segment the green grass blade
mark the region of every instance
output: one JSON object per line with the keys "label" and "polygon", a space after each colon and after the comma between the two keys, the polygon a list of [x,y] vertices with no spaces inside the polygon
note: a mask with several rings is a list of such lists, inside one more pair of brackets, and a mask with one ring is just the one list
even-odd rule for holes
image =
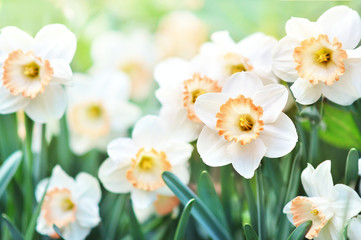
{"label": "green grass blade", "polygon": [[221,203],[214,187],[214,184],[207,171],[203,171],[200,176],[199,178],[198,185],[197,189],[199,198],[204,201],[204,203],[213,213],[220,221],[223,225],[223,226],[227,228],[227,223],[222,204]]}
{"label": "green grass blade", "polygon": [[8,218],[5,214],[1,214],[3,215],[1,216],[3,220],[6,224],[6,225],[8,228],[11,235],[12,239],[17,240],[23,240],[23,237],[17,228]]}
{"label": "green grass blade", "polygon": [[288,238],[288,240],[302,240],[306,237],[305,236],[311,227],[312,225],[312,221],[307,221],[298,226],[291,234]]}
{"label": "green grass blade", "polygon": [[175,235],[174,240],[182,240],[184,237],[185,232],[188,221],[190,214],[192,208],[195,201],[195,199],[192,199],[188,201],[184,208],[178,224]]}
{"label": "green grass blade", "polygon": [[130,231],[132,238],[132,239],[143,240],[145,239],[143,232],[139,223],[134,212],[132,204],[130,198],[128,201],[128,208],[127,206],[130,222]]}
{"label": "green grass blade", "polygon": [[212,212],[206,206],[203,201],[199,198],[187,187],[182,183],[180,181],[173,173],[165,171],[162,175],[164,180],[167,185],[180,200],[185,206],[190,199],[194,198],[195,202],[194,206],[191,212],[192,216],[197,220],[210,236],[211,238],[216,239],[231,239],[230,233],[226,231],[226,230]]}
{"label": "green grass blade", "polygon": [[61,240],[64,240],[64,237],[63,237],[60,229],[54,224],[53,223],[53,228],[54,230],[58,235]]}
{"label": "green grass blade", "polygon": [[40,213],[42,204],[44,200],[48,187],[50,180],[49,180],[47,185],[44,191],[44,193],[41,200],[38,204],[35,210],[32,215],[32,217],[29,224],[26,230],[25,236],[25,240],[32,240],[35,231],[35,227],[36,225],[37,219]]}
{"label": "green grass blade", "polygon": [[252,227],[251,225],[247,224],[244,227],[244,231],[246,238],[246,240],[258,240],[258,237],[255,231]]}
{"label": "green grass blade", "polygon": [[20,164],[22,157],[22,152],[20,151],[16,151],[4,162],[0,168],[0,198],[5,191],[7,186],[16,172]]}
{"label": "green grass blade", "polygon": [[357,181],[358,175],[358,162],[359,156],[358,152],[355,148],[351,148],[349,152],[347,157],[346,168],[345,176],[346,176],[345,180],[345,184],[350,186],[354,187]]}

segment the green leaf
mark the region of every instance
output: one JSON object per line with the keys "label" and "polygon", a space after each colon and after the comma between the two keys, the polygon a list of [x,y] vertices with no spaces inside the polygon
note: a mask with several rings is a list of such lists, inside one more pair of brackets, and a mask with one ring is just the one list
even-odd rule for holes
{"label": "green leaf", "polygon": [[16,172],[18,168],[22,158],[22,152],[20,151],[16,151],[4,162],[0,168],[0,199],[6,188],[8,184]]}
{"label": "green leaf", "polygon": [[252,227],[251,225],[247,224],[244,227],[244,231],[246,238],[246,240],[258,240],[258,237],[256,233]]}
{"label": "green leaf", "polygon": [[192,208],[195,201],[195,199],[192,199],[188,201],[184,208],[178,224],[175,235],[174,239],[177,240],[182,240],[184,236],[186,228],[190,214]]}
{"label": "green leaf", "polygon": [[197,188],[198,194],[200,199],[204,201],[204,203],[213,213],[220,221],[223,225],[223,226],[227,228],[228,226],[227,227],[226,216],[225,218],[223,207],[219,199],[215,189],[212,181],[207,171],[203,171],[200,176],[199,179]]}
{"label": "green leaf", "polygon": [[349,152],[347,157],[345,177],[345,184],[350,186],[350,185],[354,186],[356,184],[358,176],[358,162],[359,156],[358,152],[355,148],[351,148]]}
{"label": "green leaf", "polygon": [[2,218],[9,230],[11,235],[12,239],[17,240],[23,240],[23,237],[17,228],[9,219],[5,214],[2,214]]}
{"label": "green leaf", "polygon": [[311,227],[312,225],[312,221],[307,221],[298,226],[291,234],[288,238],[288,240],[302,240],[306,237],[305,236]]}
{"label": "green leaf", "polygon": [[25,236],[25,240],[32,240],[33,238],[34,233],[37,220],[38,217],[40,213],[42,204],[44,200],[46,194],[50,181],[48,181],[48,183],[44,191],[44,193],[41,200],[38,204],[34,212],[33,211],[32,217],[28,226],[26,230]]}
{"label": "green leaf", "polygon": [[216,239],[231,239],[230,233],[225,229],[209,208],[205,205],[203,201],[199,198],[187,187],[182,183],[180,181],[173,173],[165,171],[162,175],[163,178],[168,187],[172,190],[175,195],[179,198],[183,205],[186,205],[189,200],[193,198],[195,199],[195,203],[192,209],[191,213],[193,217],[197,220],[210,236],[211,238]]}
{"label": "green leaf", "polygon": [[352,115],[349,111],[338,109],[329,105],[330,104],[324,104],[324,112],[323,121],[320,128],[319,133],[320,138],[326,142],[339,148],[349,149],[353,147],[361,149],[361,136],[357,126],[354,121]]}
{"label": "green leaf", "polygon": [[246,201],[248,205],[249,213],[250,211],[251,222],[252,226],[257,226],[257,218],[258,220],[257,212],[257,208],[255,195],[252,189],[251,182],[251,180],[249,179],[242,178],[242,185],[244,188],[244,194],[246,198]]}
{"label": "green leaf", "polygon": [[128,205],[128,211],[130,222],[130,231],[132,238],[132,239],[143,240],[145,239],[143,232],[139,223],[134,212],[132,204],[130,199],[129,198]]}
{"label": "green leaf", "polygon": [[60,239],[64,240],[64,237],[63,237],[60,229],[54,224],[53,223],[53,228],[56,233],[57,233],[60,238]]}

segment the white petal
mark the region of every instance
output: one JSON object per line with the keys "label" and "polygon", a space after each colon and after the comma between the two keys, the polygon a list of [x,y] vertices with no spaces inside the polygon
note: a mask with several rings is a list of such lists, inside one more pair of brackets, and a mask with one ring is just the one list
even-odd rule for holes
{"label": "white petal", "polygon": [[177,84],[179,84],[188,79],[191,77],[190,69],[190,65],[189,62],[179,58],[171,58],[166,60],[159,63],[156,67],[154,71],[154,79],[159,83],[160,87],[171,86]]}
{"label": "white petal", "polygon": [[88,199],[94,203],[99,203],[99,202],[101,198],[101,191],[100,186],[98,180],[94,177],[87,173],[82,172],[77,175],[75,180],[76,188],[76,192],[74,193],[77,199]]}
{"label": "white petal", "polygon": [[47,224],[46,220],[45,220],[43,212],[42,211],[37,219],[36,230],[36,231],[41,234],[44,235],[51,235],[55,234],[55,232],[53,228]]}
{"label": "white petal", "polygon": [[136,147],[132,139],[128,138],[119,138],[112,141],[108,144],[107,150],[108,154],[112,160],[120,164],[130,162],[131,159],[135,157],[136,154],[139,149]]}
{"label": "white petal", "polygon": [[220,110],[221,105],[225,104],[226,102],[230,97],[229,95],[222,93],[207,93],[198,97],[195,103],[194,107],[196,114],[201,121],[209,127],[213,129],[215,129],[217,120],[216,116],[217,114]]}
{"label": "white petal", "polygon": [[197,143],[197,149],[204,163],[210,166],[215,167],[227,165],[232,162],[227,155],[227,147],[231,143],[225,140],[223,136],[219,136],[217,131],[209,128],[210,127],[205,126],[199,136]]}
{"label": "white petal", "polygon": [[232,142],[229,146],[227,150],[228,150],[228,154],[231,159],[234,169],[242,176],[246,178],[252,178],[256,169],[258,168],[261,161],[265,154],[267,149],[262,140],[256,139],[244,145],[237,143]]}
{"label": "white petal", "polygon": [[94,141],[93,141],[86,136],[80,135],[70,131],[70,145],[72,152],[78,155],[82,155],[91,150],[94,146]]}
{"label": "white petal", "polygon": [[81,200],[77,202],[76,216],[76,220],[80,226],[84,227],[88,227],[90,228],[94,227],[99,224],[101,220],[99,214],[99,208],[97,204],[95,202],[88,198]]}
{"label": "white petal", "polygon": [[156,195],[154,192],[150,192],[137,189],[133,189],[131,193],[131,198],[133,206],[137,208],[142,208],[142,209],[146,208],[152,204],[156,199]]}
{"label": "white petal", "polygon": [[311,84],[310,82],[304,79],[300,78],[296,80],[296,82],[291,86],[291,90],[298,103],[305,105],[309,105],[315,103],[321,96],[322,88],[324,84],[320,83],[316,85]]}
{"label": "white petal", "polygon": [[49,178],[44,178],[46,179],[42,179],[38,184],[36,188],[35,195],[37,203],[38,202],[40,202],[45,192],[45,190],[49,180]]}
{"label": "white petal", "polygon": [[357,59],[349,59],[345,60],[345,69],[346,69],[345,73],[341,76],[340,75],[340,80],[329,86],[324,85],[322,92],[325,96],[327,98],[333,102],[345,106],[350,105],[356,100],[360,97],[361,91],[361,78],[360,80],[361,72],[361,58]]}
{"label": "white petal", "polygon": [[[154,191],[156,193],[158,194],[156,195],[170,196],[174,196],[174,193],[167,187],[169,186],[165,186],[160,188],[159,188]],[[178,171],[178,168],[175,169]],[[184,183],[187,184],[188,184],[188,182]],[[176,173],[174,172],[173,172],[174,174]],[[189,182],[189,179],[188,180]]]}
{"label": "white petal", "polygon": [[23,109],[29,104],[30,100],[29,98],[24,97],[21,95],[14,96],[16,95],[11,94],[9,90],[0,84],[0,114],[7,114],[19,111],[19,110]]}
{"label": "white petal", "polygon": [[301,180],[305,191],[309,197],[326,197],[324,198],[332,199],[336,193],[333,186],[333,182],[331,172],[331,162],[332,161],[328,160],[323,162],[315,169],[309,163],[306,169],[302,172],[301,176]]}
{"label": "white petal", "polygon": [[111,120],[111,129],[114,129],[114,131],[123,132],[127,131],[129,127],[133,126],[135,122],[139,119],[142,113],[141,114],[141,109],[135,104],[129,102],[123,101],[118,101],[110,104],[107,101],[107,108],[109,109]]}
{"label": "white petal", "polygon": [[344,49],[351,49],[355,48],[358,44],[360,40],[361,36],[361,19],[358,13],[350,8],[346,6],[337,6],[329,9],[321,15],[317,21],[318,24],[320,24],[331,41],[335,37],[341,42]]}
{"label": "white petal", "polygon": [[157,147],[159,143],[160,143],[165,140],[166,129],[165,122],[160,117],[152,115],[147,115],[140,119],[135,125],[132,135],[133,140],[137,146],[144,147]]}
{"label": "white petal", "polygon": [[272,51],[277,41],[275,38],[266,35],[263,33],[259,32],[250,35],[242,40],[238,44],[237,42],[237,47],[242,55],[250,59],[251,59],[252,63],[258,67],[260,65],[265,67],[268,66],[270,67],[272,62]]}
{"label": "white petal", "polygon": [[33,120],[40,123],[45,123],[49,121],[54,120],[60,119],[63,115],[65,111],[66,105],[66,95],[64,89],[58,84],[49,84],[45,89],[45,91],[37,96],[36,98],[32,99],[28,105],[24,109],[25,113]]}
{"label": "white petal", "polygon": [[168,108],[162,107],[160,113],[160,117],[164,119],[167,123],[168,127],[172,132],[172,137],[179,141],[186,142],[191,142],[197,139],[204,125],[204,124],[193,121],[188,118],[188,113],[186,108]]}
{"label": "white petal", "polygon": [[264,124],[264,130],[260,133],[260,137],[265,145],[266,145],[267,149],[265,156],[271,158],[276,158],[281,157],[291,152],[295,145],[298,139],[296,129],[291,119],[285,114],[281,113],[275,122],[271,124]]}
{"label": "white petal", "polygon": [[335,211],[336,215],[347,220],[357,215],[361,212],[361,199],[357,193],[353,189],[346,185],[342,184],[337,184],[334,188],[337,193],[337,197],[332,203],[332,207]]}
{"label": "white petal", "polygon": [[52,59],[54,60],[50,60],[50,65],[53,69],[54,73],[51,80],[53,82],[61,83],[62,84],[71,85],[72,83],[72,71],[70,67],[68,62],[62,59]]}
{"label": "white petal", "polygon": [[293,216],[291,212],[291,209],[292,201],[291,201],[287,203],[283,209],[283,213],[287,214],[287,217],[289,221],[293,224],[294,224],[293,220]]}
{"label": "white petal", "polygon": [[52,174],[50,178],[50,182],[48,187],[48,191],[55,187],[60,188],[58,189],[65,188],[70,189],[72,193],[75,185],[75,182],[73,178],[68,175],[59,165],[56,165],[53,169]]}
{"label": "white petal", "polygon": [[347,233],[347,237],[348,235],[349,240],[358,240],[360,236],[361,228],[361,216],[360,214],[357,218],[353,218],[350,222],[348,226]]}
{"label": "white petal", "polygon": [[322,29],[321,28],[317,23],[309,21],[308,19],[302,18],[292,17],[291,19],[287,21],[286,26],[286,32],[288,37],[291,37],[300,41],[307,39],[312,37],[317,38],[320,33],[322,33]]}
{"label": "white petal", "polygon": [[128,165],[121,165],[117,164],[113,161],[110,159],[106,159],[101,165],[99,169],[98,176],[101,182],[106,189],[111,192],[118,193],[128,193],[134,188],[128,180],[127,181],[126,174],[127,170],[130,169],[130,161]]}
{"label": "white petal", "polygon": [[229,78],[227,79],[222,91],[222,93],[226,93],[232,97],[236,97],[242,94],[246,97],[251,97],[256,91],[260,90],[263,86],[262,80],[254,73],[250,72],[242,72],[234,74]]}
{"label": "white petal", "polygon": [[70,224],[66,227],[65,227],[62,233],[64,238],[67,240],[81,240],[85,239],[88,234],[89,234],[91,230],[92,229],[88,227],[84,227],[80,226],[77,222],[75,222]]}
{"label": "white petal", "polygon": [[163,151],[166,153],[168,161],[170,162],[172,166],[180,164],[184,164],[191,157],[193,150],[193,146],[190,144],[181,142],[177,142],[169,140],[169,142],[162,147]]}
{"label": "white petal", "polygon": [[131,84],[129,77],[125,74],[121,72],[117,71],[112,71],[106,70],[108,71],[103,71],[96,74],[93,78],[94,78],[93,89],[99,89],[95,92],[96,96],[97,96],[110,102],[118,102],[122,100],[129,100]]}
{"label": "white petal", "polygon": [[24,52],[29,52],[27,51],[33,50],[32,49],[34,45],[34,39],[29,35],[23,31],[16,27],[10,26],[11,27],[6,27],[2,29],[1,28],[0,43],[0,50],[5,53],[9,53],[20,49]]}
{"label": "white petal", "polygon": [[277,76],[283,80],[288,82],[292,82],[296,81],[299,76],[296,69],[296,64],[293,58],[294,49],[301,43],[297,40],[290,37],[284,37],[276,44],[273,50],[272,57],[272,70]]}
{"label": "white petal", "polygon": [[75,52],[76,48],[76,38],[74,34],[67,28],[61,24],[51,24],[44,27],[36,34],[35,39],[35,48],[34,50],[37,55],[49,60],[54,59],[62,59],[69,63],[71,62]]}
{"label": "white petal", "polygon": [[171,171],[179,178],[181,182],[187,185],[189,183],[190,177],[190,173],[189,164],[187,163],[185,164],[177,165],[173,167]]}
{"label": "white petal", "polygon": [[227,48],[231,47],[236,44],[230,36],[228,31],[217,31],[219,32],[214,32],[211,36],[212,41],[216,44],[222,47]]}
{"label": "white petal", "polygon": [[262,120],[266,123],[270,123],[274,122],[282,111],[286,104],[288,99],[288,91],[283,85],[279,84],[270,84],[265,86],[255,93],[252,98],[254,100],[254,104],[263,107],[263,115]]}
{"label": "white petal", "polygon": [[344,239],[343,236],[344,228],[346,224],[343,218],[337,217],[339,216],[334,216],[334,217],[330,219],[328,223],[322,228],[317,238],[317,240],[340,240]]}

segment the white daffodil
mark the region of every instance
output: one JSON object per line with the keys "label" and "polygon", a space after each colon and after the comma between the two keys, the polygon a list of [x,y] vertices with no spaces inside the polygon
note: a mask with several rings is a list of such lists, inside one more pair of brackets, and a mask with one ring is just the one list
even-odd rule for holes
{"label": "white daffodil", "polygon": [[53,238],[57,238],[57,235],[53,228],[54,223],[60,230],[65,239],[70,240],[79,240],[84,239],[90,232],[92,228],[98,225],[100,221],[98,204],[101,198],[101,190],[98,181],[92,176],[86,173],[79,173],[74,180],[69,176],[57,165],[54,168],[50,179],[45,179],[40,182],[36,189],[36,200],[40,202],[45,192],[45,195],[40,214],[37,220],[37,224],[36,229],[40,234],[47,235]]}
{"label": "white daffodil", "polygon": [[103,72],[92,76],[81,74],[74,75],[75,82],[73,87],[68,89],[69,101],[67,113],[67,117],[70,134],[70,145],[73,151],[78,154],[82,154],[94,148],[101,150],[105,150],[109,141],[120,136],[126,136],[128,128],[132,126],[139,117],[141,113],[139,108],[135,105],[128,102],[130,89],[128,77],[120,72]]}
{"label": "white daffodil", "polygon": [[196,139],[204,125],[196,115],[194,109],[194,104],[197,98],[201,95],[208,92],[221,92],[221,86],[217,80],[209,78],[206,70],[208,66],[202,62],[197,60],[188,62],[188,61],[177,58],[171,58],[158,64],[155,70],[154,76],[160,87],[156,92],[156,96],[162,105],[160,112],[160,115],[165,119],[167,119],[168,124],[173,124],[173,129],[178,132],[178,137],[183,137],[184,141],[189,142]]}
{"label": "white daffodil", "polygon": [[157,51],[158,59],[162,60],[171,57],[179,57],[185,59],[190,59],[195,56],[198,52],[201,45],[203,43],[208,39],[208,30],[206,24],[200,19],[196,16],[190,12],[182,11],[175,11],[163,17],[160,22],[157,30],[155,36]]}
{"label": "white daffodil", "polygon": [[69,65],[72,59],[76,49],[76,39],[73,33],[63,25],[59,24],[52,24],[44,27],[38,32],[34,38],[16,27],[6,27],[1,29],[0,40],[0,61],[1,69],[0,92],[0,114],[6,114],[15,112],[23,109],[28,116],[35,121],[41,123],[60,118],[64,114],[66,105],[66,99],[65,92],[62,85],[71,83],[72,72]]}
{"label": "white daffodil", "polygon": [[298,226],[304,222],[311,220],[312,221],[312,225],[306,236],[307,239],[330,240],[336,240],[343,239],[342,235],[345,227],[348,220],[357,215],[361,210],[361,199],[353,189],[343,184],[338,184],[334,186],[331,173],[331,161],[328,160],[321,163],[315,170],[309,163],[306,169],[302,172],[301,179],[304,189],[308,197],[298,196],[288,203],[284,208],[283,212],[286,213],[290,221],[296,226]]}
{"label": "white daffodil", "polygon": [[361,227],[361,215],[359,215],[356,217],[351,219],[351,220],[348,225],[347,230],[347,235],[349,239],[350,240],[358,240],[360,239]]}
{"label": "white daffodil", "polygon": [[263,157],[277,158],[288,154],[294,147],[298,139],[295,127],[290,118],[285,114],[282,111],[287,101],[288,93],[285,87],[279,84],[271,84],[264,86],[262,82],[255,73],[245,72],[235,74],[226,82],[221,93],[207,93],[198,97],[195,106],[195,111],[197,115],[206,125],[200,134],[197,144],[197,148],[203,161],[208,165],[213,167],[226,165],[231,163],[237,172],[246,178],[251,178],[258,167]]}
{"label": "white daffodil", "polygon": [[358,44],[361,38],[361,18],[357,12],[345,6],[337,6],[328,10],[320,16],[316,22],[312,22],[307,19],[294,17],[287,21],[286,26],[287,36],[281,39],[273,50],[273,71],[282,79],[288,82],[294,82],[291,88],[297,102],[307,105],[315,102],[323,95],[330,100],[341,105],[350,105],[360,97],[361,89],[361,81],[359,77],[361,74],[361,59],[360,48],[353,50]]}
{"label": "white daffodil", "polygon": [[112,141],[108,146],[108,153],[110,157],[101,165],[99,172],[99,178],[106,189],[112,192],[119,193],[126,193],[130,192],[132,201],[135,208],[146,208],[152,204],[156,199],[157,195],[173,195],[169,188],[165,184],[162,178],[163,171],[170,171],[177,175],[183,183],[187,184],[189,180],[189,173],[187,160],[190,158],[193,148],[190,144],[177,140],[177,136],[170,132],[165,121],[159,117],[148,115],[139,120],[136,124],[133,131],[132,138],[119,138]]}
{"label": "white daffodil", "polygon": [[236,44],[227,31],[220,31],[212,34],[211,38],[212,42],[205,43],[201,46],[200,53],[197,57],[200,57],[204,59],[214,59],[215,63],[212,66],[212,72],[210,76],[223,82],[230,76],[235,73],[249,71],[256,73],[260,77],[264,84],[275,83],[279,82],[272,72],[272,49],[278,41],[274,38],[261,33],[257,33],[250,35],[237,43]]}
{"label": "white daffodil", "polygon": [[113,31],[111,32],[106,32],[98,36],[94,41],[91,48],[91,52],[94,65],[92,69],[93,72],[104,71],[116,71],[125,73],[131,79],[131,98],[137,100],[142,100],[149,95],[153,81],[152,71],[155,60],[154,45],[152,44],[153,40],[150,34],[145,31],[139,30],[127,34]]}

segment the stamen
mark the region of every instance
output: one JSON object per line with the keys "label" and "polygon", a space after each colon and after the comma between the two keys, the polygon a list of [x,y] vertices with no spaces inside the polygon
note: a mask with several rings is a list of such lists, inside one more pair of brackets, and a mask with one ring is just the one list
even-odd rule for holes
{"label": "stamen", "polygon": [[248,114],[244,114],[240,116],[239,125],[240,125],[240,129],[243,131],[251,131],[253,127],[255,122],[253,118]]}
{"label": "stamen", "polygon": [[39,74],[39,72],[40,66],[34,62],[32,62],[26,65],[24,65],[24,73],[27,77],[32,78],[36,78]]}
{"label": "stamen", "polygon": [[311,213],[315,216],[317,216],[319,213],[319,211],[317,210],[311,210]]}
{"label": "stamen", "polygon": [[326,64],[331,60],[332,50],[331,50],[327,48],[323,48],[319,49],[319,50],[315,52],[315,57],[317,62],[322,64]]}
{"label": "stamen", "polygon": [[70,198],[67,198],[63,200],[61,204],[61,208],[65,211],[67,211],[72,210],[75,206],[73,202],[72,202]]}
{"label": "stamen", "polygon": [[195,103],[197,98],[201,95],[206,93],[206,91],[202,89],[197,89],[193,91],[192,92],[192,101],[193,105]]}
{"label": "stamen", "polygon": [[151,156],[146,156],[146,155],[142,157],[140,161],[139,166],[142,170],[148,170],[152,169],[154,164],[153,159]]}
{"label": "stamen", "polygon": [[89,107],[87,111],[89,118],[93,119],[97,119],[101,117],[102,115],[102,108],[98,105],[93,105]]}
{"label": "stamen", "polygon": [[246,67],[242,64],[238,64],[236,65],[232,65],[230,71],[233,76],[234,73],[243,72],[247,71]]}

